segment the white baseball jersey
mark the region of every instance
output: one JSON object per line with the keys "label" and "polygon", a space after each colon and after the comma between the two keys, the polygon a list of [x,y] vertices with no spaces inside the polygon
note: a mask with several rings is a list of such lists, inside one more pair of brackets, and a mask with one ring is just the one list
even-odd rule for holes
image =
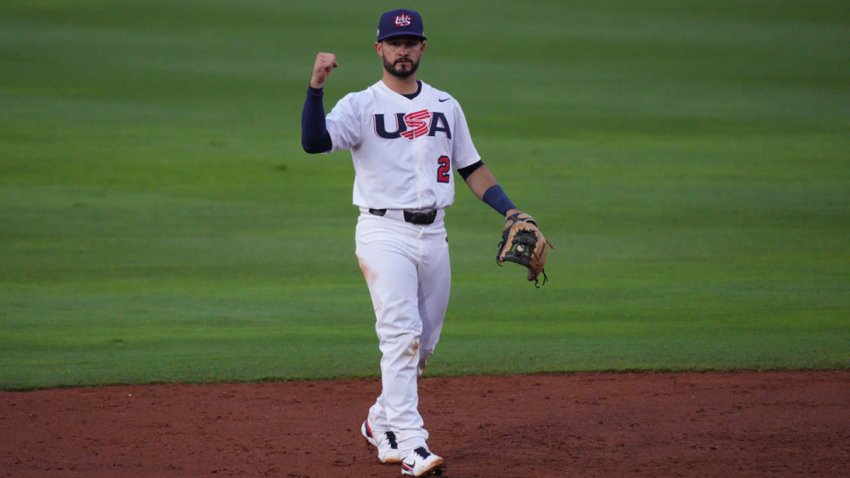
{"label": "white baseball jersey", "polygon": [[441,209],[451,205],[454,199],[454,180],[452,171],[474,164],[480,157],[473,144],[463,112],[458,102],[449,95],[421,81],[421,92],[412,100],[391,90],[381,80],[362,91],[348,94],[339,101],[327,116],[326,123],[333,145],[332,151],[351,150],[355,173],[353,204],[362,207],[381,209],[406,209],[410,210]]}

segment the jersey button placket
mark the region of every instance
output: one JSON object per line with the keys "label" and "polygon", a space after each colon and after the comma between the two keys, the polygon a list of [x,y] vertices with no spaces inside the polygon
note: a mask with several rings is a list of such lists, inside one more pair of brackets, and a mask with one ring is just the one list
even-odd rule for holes
{"label": "jersey button placket", "polygon": [[428,164],[428,146],[426,137],[421,137],[413,140],[412,151],[415,164],[417,203],[417,208],[422,208],[427,207],[428,194],[429,190],[433,185],[429,183]]}

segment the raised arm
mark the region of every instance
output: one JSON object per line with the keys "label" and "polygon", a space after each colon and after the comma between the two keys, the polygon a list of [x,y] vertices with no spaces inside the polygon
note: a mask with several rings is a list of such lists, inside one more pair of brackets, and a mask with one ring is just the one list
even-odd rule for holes
{"label": "raised arm", "polygon": [[322,153],[331,150],[333,146],[330,135],[327,130],[323,100],[323,86],[333,69],[338,66],[335,55],[331,53],[318,53],[314,65],[302,113],[302,147],[308,153]]}

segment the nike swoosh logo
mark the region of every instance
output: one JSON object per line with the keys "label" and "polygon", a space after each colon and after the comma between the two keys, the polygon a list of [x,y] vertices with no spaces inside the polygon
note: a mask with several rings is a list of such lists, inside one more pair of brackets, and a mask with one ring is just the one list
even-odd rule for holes
{"label": "nike swoosh logo", "polygon": [[449,100],[452,98],[441,98],[437,100],[440,102],[444,102]]}

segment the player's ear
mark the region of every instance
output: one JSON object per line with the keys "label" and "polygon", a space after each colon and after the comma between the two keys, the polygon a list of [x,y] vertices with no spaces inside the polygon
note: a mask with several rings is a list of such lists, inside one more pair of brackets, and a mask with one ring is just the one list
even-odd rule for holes
{"label": "player's ear", "polygon": [[382,42],[375,42],[375,47],[377,55],[380,56],[382,55]]}

